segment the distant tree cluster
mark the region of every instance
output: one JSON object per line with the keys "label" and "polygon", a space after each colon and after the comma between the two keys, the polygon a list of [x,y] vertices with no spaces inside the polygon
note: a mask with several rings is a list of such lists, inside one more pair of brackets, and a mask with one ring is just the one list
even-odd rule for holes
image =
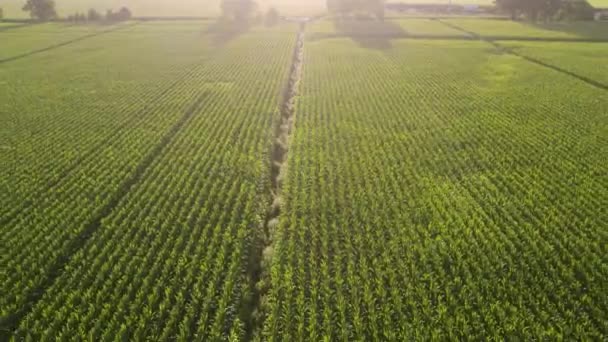
{"label": "distant tree cluster", "polygon": [[23,11],[30,12],[30,16],[35,19],[43,21],[47,21],[56,18],[57,14],[55,8],[55,2],[52,0],[27,0],[23,7]]}
{"label": "distant tree cluster", "polygon": [[254,15],[257,11],[258,7],[256,2],[252,0],[222,0],[221,5],[222,14],[225,19],[230,19],[238,21],[250,20]]}
{"label": "distant tree cluster", "polygon": [[89,9],[88,13],[87,18],[89,21],[99,21],[103,19],[103,17],[97,10],[93,9]]}
{"label": "distant tree cluster", "polygon": [[118,12],[113,12],[112,10],[108,10],[106,14],[105,19],[108,21],[118,22],[119,21],[126,21],[131,19],[132,15],[131,11],[126,7],[122,7]]}
{"label": "distant tree cluster", "polygon": [[356,14],[354,15],[362,14],[375,16],[380,19],[384,19],[385,0],[327,0],[327,5],[329,12],[342,16]]}
{"label": "distant tree cluster", "polygon": [[0,19],[4,18],[3,17],[3,10],[4,9],[0,8]]}
{"label": "distant tree cluster", "polygon": [[[111,22],[125,21],[131,19],[132,15],[131,11],[126,7],[122,7],[119,11],[115,12],[109,9],[104,17],[94,9],[90,9],[87,14],[83,13],[76,13],[68,16],[66,19],[72,22],[95,22],[105,20]],[[57,18],[57,13],[55,9],[55,0],[27,0],[22,9],[25,11],[29,12],[31,17],[38,20],[45,21],[51,20]]]}
{"label": "distant tree cluster", "polygon": [[95,22],[104,21],[113,22],[126,21],[131,19],[132,15],[130,10],[126,7],[122,7],[117,13],[111,10],[108,10],[105,16],[101,15],[98,11],[94,9],[90,9],[86,15],[83,13],[76,13],[67,17],[68,21],[76,23],[89,22]]}
{"label": "distant tree cluster", "polygon": [[593,8],[587,1],[579,0],[495,0],[498,7],[510,13],[513,20],[524,16],[528,19],[534,21],[541,19],[545,20],[558,19],[593,19]]}
{"label": "distant tree cluster", "polygon": [[263,23],[267,26],[273,26],[279,23],[280,19],[280,15],[276,8],[270,7],[265,15],[259,11],[257,3],[253,0],[222,0],[221,4],[222,18],[226,21],[230,22],[231,21],[237,22],[241,24]]}
{"label": "distant tree cluster", "polygon": [[267,26],[273,26],[277,25],[280,19],[280,16],[278,11],[274,8],[270,8],[267,12],[264,19],[266,27]]}

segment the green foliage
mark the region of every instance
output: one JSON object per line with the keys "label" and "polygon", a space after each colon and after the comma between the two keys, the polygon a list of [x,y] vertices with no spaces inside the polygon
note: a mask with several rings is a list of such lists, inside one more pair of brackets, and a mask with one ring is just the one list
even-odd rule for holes
{"label": "green foliage", "polygon": [[[2,318],[20,309],[51,273],[59,276],[17,329],[17,339],[54,339],[62,336],[82,340],[236,340],[243,336],[243,325],[239,319],[243,296],[249,286],[246,276],[253,237],[267,203],[269,169],[266,165],[274,132],[271,123],[277,119],[279,98],[293,49],[295,25],[260,30],[237,37],[230,46],[218,47],[200,33],[202,22],[169,23],[144,23],[53,50],[53,59],[38,54],[2,65],[5,82],[0,82],[0,113],[15,140],[9,140],[12,153],[1,166],[2,195],[1,218],[13,217],[0,226],[3,247],[0,304]],[[52,29],[83,30],[87,27],[47,24],[32,26],[28,34],[58,35]],[[62,257],[75,242],[81,244],[62,270],[55,269],[57,259]],[[100,215],[104,217],[85,242],[79,239],[92,220]],[[132,179],[137,173],[139,181],[125,187],[125,179]],[[148,168],[140,169],[143,159],[151,160]],[[13,97],[19,90],[29,94],[25,97]],[[172,129],[186,117],[180,130]],[[100,213],[109,203],[113,209]],[[19,177],[27,167],[28,177]],[[173,131],[172,139],[163,138]]]}
{"label": "green foliage", "polygon": [[559,10],[557,14],[557,19],[576,20],[593,20],[595,12],[594,8],[586,1],[566,1]]}
{"label": "green foliage", "polygon": [[[555,42],[551,43],[533,42],[520,42],[510,41],[508,42],[501,42],[501,45],[511,48],[521,54],[561,68],[582,76],[592,79],[603,84],[608,85],[608,68],[597,68],[605,61],[608,48],[608,44],[584,43],[563,43]],[[596,34],[603,34],[608,40],[608,31],[602,30],[598,30]]]}
{"label": "green foliage", "polygon": [[593,20],[593,7],[585,0],[495,0],[498,7],[510,13],[513,19],[517,18],[521,14],[526,15],[530,20],[535,21],[540,18],[547,19]]}
{"label": "green foliage", "polygon": [[[275,236],[271,292],[264,300],[268,313],[260,341],[324,341],[579,340],[601,340],[606,334],[608,269],[604,266],[608,213],[601,204],[608,200],[605,160],[608,104],[605,92],[567,76],[497,51],[484,42],[392,40],[393,48],[380,52],[360,47],[350,38],[310,41],[306,46],[305,66],[288,163],[289,171],[283,194],[284,205]],[[571,52],[571,60],[576,60],[578,52]]]}
{"label": "green foliage", "polygon": [[22,7],[23,11],[30,12],[30,17],[43,21],[47,21],[56,18],[57,14],[55,10],[55,0],[27,0],[26,4]]}
{"label": "green foliage", "polygon": [[[461,33],[435,20],[406,19],[343,27],[342,38],[310,37],[305,46],[303,76],[296,99],[295,124],[285,151],[289,151],[281,196],[271,207],[281,215],[271,221],[269,237],[259,231],[271,203],[271,157],[281,98],[295,47],[295,26],[258,27],[230,36],[230,44],[215,44],[207,22],[152,22],[120,26],[40,24],[2,32],[0,98],[0,220],[1,262],[0,283],[0,324],[25,308],[26,316],[17,323],[15,340],[241,341],[251,336],[263,341],[602,340],[607,334],[606,266],[608,185],[606,181],[607,127],[605,91],[496,49],[481,41],[462,39]],[[603,80],[608,76],[596,67],[605,60],[605,44],[514,42],[503,45],[573,72]],[[506,21],[450,19],[480,34],[561,37],[606,34],[602,26],[513,23]],[[409,34],[459,38],[454,40],[393,39],[380,51],[363,47],[376,37],[359,38],[364,28],[377,28],[379,37],[394,25]],[[260,249],[260,239],[269,239],[261,258],[264,278],[256,284],[251,281],[253,251]],[[334,21],[319,21],[310,30],[317,33],[338,32]],[[250,308],[256,288],[262,295],[259,308]]]}

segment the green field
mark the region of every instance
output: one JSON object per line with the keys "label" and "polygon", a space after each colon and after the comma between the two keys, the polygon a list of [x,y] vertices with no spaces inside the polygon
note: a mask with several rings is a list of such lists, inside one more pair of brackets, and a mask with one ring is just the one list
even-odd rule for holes
{"label": "green field", "polygon": [[595,80],[604,84],[608,85],[608,68],[605,64],[607,59],[606,54],[608,50],[608,43],[599,43],[595,44],[583,43],[562,43],[514,42],[507,41],[500,44],[519,53],[559,67],[587,78]]}
{"label": "green field", "polygon": [[593,39],[601,39],[608,40],[608,22],[569,22],[541,23],[535,24],[523,22],[517,22],[506,20],[480,19],[454,19],[450,18],[443,21],[484,37],[503,37],[546,38]]}
{"label": "green field", "polygon": [[512,56],[493,53],[486,43],[472,42],[393,41],[392,49],[381,51],[364,48],[349,39],[310,42],[306,48],[306,63],[289,163],[290,174],[285,193],[286,208],[276,235],[264,340],[414,340],[553,339],[559,336],[577,339],[598,339],[606,333],[606,270],[604,262],[607,214],[598,204],[608,199],[605,177],[608,129],[606,92]]}
{"label": "green field", "polygon": [[122,25],[127,25],[129,24],[113,25],[79,25],[79,26],[64,24],[41,24],[39,25],[28,25],[7,31],[3,33],[3,47],[0,51],[0,60],[8,59],[35,51],[41,49],[92,36],[99,33],[110,30],[114,30]]}
{"label": "green field", "polygon": [[440,22],[428,19],[420,19],[411,18],[407,19],[396,19],[386,20],[382,22],[372,21],[362,21],[331,19],[320,20],[310,25],[308,31],[310,36],[315,37],[320,37],[338,35],[357,37],[364,36],[374,37],[381,36],[403,37],[408,36],[448,36],[463,37],[467,35],[461,31],[448,27]]}
{"label": "green field", "polygon": [[[99,336],[117,336],[124,333],[120,325],[112,326],[132,288],[137,290],[139,301],[121,320],[157,327],[132,332],[136,336],[173,336],[184,321],[193,320],[194,331],[179,330],[185,336],[218,336],[233,328],[239,334],[238,311],[228,315],[224,309],[239,304],[248,284],[241,279],[247,264],[245,256],[267,191],[263,191],[269,170],[265,167],[281,85],[288,71],[295,28],[276,29],[276,34],[251,32],[218,47],[211,38],[201,40],[200,27],[185,30],[183,25],[164,25],[161,32],[156,24],[142,24],[129,30],[106,34],[55,51],[16,61],[3,70],[1,113],[10,120],[2,132],[3,162],[3,219],[11,217],[2,227],[3,263],[8,271],[2,273],[2,304],[2,316],[9,315],[27,303],[31,295],[55,269],[57,261],[73,250],[70,246],[89,230],[92,218],[103,216],[96,231],[71,259],[54,289],[50,289],[21,325],[20,333],[38,338],[62,333],[76,336],[81,331],[95,330],[95,322],[109,315]],[[215,316],[207,317],[192,309],[196,302],[214,307]],[[145,314],[147,307],[165,306],[167,312],[157,311],[157,323]],[[175,307],[174,299],[188,297],[189,306]],[[101,311],[91,316],[89,301],[97,301]],[[183,126],[166,146],[160,144],[177,128]],[[161,318],[180,312],[178,322]],[[28,69],[33,64],[47,65],[43,71]],[[138,273],[131,267],[150,264]],[[183,275],[183,281],[173,282],[176,273]],[[40,155],[55,156],[40,160]],[[201,291],[192,295],[192,287]],[[50,322],[49,310],[55,311]]]}
{"label": "green field", "polygon": [[[306,25],[285,22],[273,27],[228,25],[211,20],[129,22],[118,25],[35,24],[0,31],[0,264],[0,340],[253,341],[603,340],[608,334],[608,162],[608,42],[586,42],[590,39],[606,39],[603,23],[574,23],[537,26],[485,19],[394,19],[381,22],[321,19]],[[500,41],[474,40],[465,30]]]}

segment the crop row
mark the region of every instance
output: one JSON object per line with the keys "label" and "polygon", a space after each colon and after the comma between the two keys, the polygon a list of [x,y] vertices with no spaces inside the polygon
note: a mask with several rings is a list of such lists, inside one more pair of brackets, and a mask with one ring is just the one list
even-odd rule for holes
{"label": "crop row", "polygon": [[[195,44],[201,37],[195,32],[189,35],[182,35],[178,42],[169,32],[149,37],[119,35],[115,33],[90,39],[77,44],[23,60],[5,64],[3,68],[4,82],[0,83],[0,112],[6,124],[0,132],[0,143],[3,149],[0,177],[0,220],[4,220],[27,208],[30,204],[40,199],[41,194],[82,165],[97,160],[96,153],[105,145],[145,121],[148,114],[171,100],[167,93],[182,77],[187,77],[187,67],[202,61],[208,48],[207,44]],[[45,63],[45,68],[31,68],[35,63]],[[116,49],[103,49],[110,43]],[[133,44],[134,38],[138,40],[137,50]]]}
{"label": "crop row", "polygon": [[606,296],[608,276],[606,265],[608,184],[606,177],[606,101],[596,101],[605,94],[599,89],[510,55],[497,54],[481,42],[450,42],[392,41],[394,48],[381,52],[361,48],[345,39],[307,43],[294,137],[290,147],[288,176],[284,188],[284,208],[275,234],[269,296],[264,299],[266,318],[260,338],[264,340],[343,340],[574,339],[600,339],[608,333]]}
{"label": "crop row", "polygon": [[[192,75],[172,92],[174,98],[193,103],[192,114],[143,173],[140,180],[133,185],[79,252],[74,255],[61,274],[17,329],[17,336],[38,339],[52,336],[99,340],[113,340],[118,337],[129,340],[153,339],[214,340],[221,338],[241,338],[245,332],[241,312],[250,300],[249,255],[268,200],[269,174],[268,162],[274,123],[277,119],[280,90],[288,73],[295,33],[271,35],[247,34],[216,50],[212,57],[192,70]],[[58,241],[66,241],[52,230],[53,237]],[[58,218],[69,216],[68,212],[60,212]],[[156,119],[151,117],[147,124],[152,125]]]}
{"label": "crop row", "polygon": [[[167,33],[148,37],[139,35],[125,36],[115,33],[98,37],[34,57],[5,64],[4,71],[5,82],[0,83],[0,113],[7,124],[0,132],[0,139],[3,149],[0,185],[4,190],[0,196],[0,218],[4,220],[22,210],[48,188],[57,183],[72,170],[80,167],[84,160],[94,158],[96,153],[105,144],[144,120],[147,114],[168,98],[166,91],[187,74],[187,67],[203,60],[208,44],[194,44],[201,39],[198,34],[182,35],[178,41]],[[103,49],[106,44],[113,44],[115,49]],[[31,68],[37,65],[45,64],[45,68]],[[135,39],[138,41],[137,49],[133,48]]]}

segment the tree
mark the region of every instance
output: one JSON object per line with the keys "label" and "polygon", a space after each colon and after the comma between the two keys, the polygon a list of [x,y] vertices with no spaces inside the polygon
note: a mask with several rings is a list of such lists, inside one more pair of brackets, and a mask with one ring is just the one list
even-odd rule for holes
{"label": "tree", "polygon": [[88,14],[88,20],[91,21],[99,21],[101,18],[101,14],[94,9],[89,9]]}
{"label": "tree", "polygon": [[123,7],[119,10],[118,15],[118,19],[119,21],[123,21],[130,20],[132,16],[132,14],[130,10],[126,7]]}
{"label": "tree", "polygon": [[327,4],[328,10],[332,13],[340,15],[348,15],[354,13],[365,13],[373,15],[380,19],[384,18],[385,0],[327,0]]}
{"label": "tree", "polygon": [[125,21],[131,19],[132,15],[131,11],[126,7],[122,7],[118,12],[114,12],[111,10],[107,10],[106,16],[106,20],[111,21]]}
{"label": "tree", "polygon": [[516,20],[519,15],[519,12],[524,8],[525,4],[525,0],[496,0],[496,3],[497,7],[509,13],[511,13],[510,14],[512,20]]}
{"label": "tree", "polygon": [[4,18],[3,17],[3,10],[4,9],[0,8],[0,19]]}
{"label": "tree", "polygon": [[267,12],[265,18],[265,22],[266,26],[274,26],[278,24],[280,18],[279,13],[275,8],[270,8]]}
{"label": "tree", "polygon": [[257,9],[257,3],[252,0],[222,0],[221,7],[222,13],[225,18],[233,19],[239,21],[243,20],[247,20],[251,18]]}
{"label": "tree", "polygon": [[522,13],[530,20],[535,21],[541,18],[546,20],[556,18],[560,14],[572,8],[580,6],[584,3],[588,5],[586,1],[570,0],[496,0],[496,3],[499,8],[510,13],[513,20],[517,19]]}
{"label": "tree", "polygon": [[586,1],[565,1],[562,7],[558,11],[557,15],[556,15],[558,19],[577,20],[593,20],[595,15],[595,11],[593,7]]}
{"label": "tree", "polygon": [[57,14],[55,10],[55,2],[52,0],[27,0],[26,4],[22,7],[23,11],[30,12],[30,17],[44,21],[56,18]]}

